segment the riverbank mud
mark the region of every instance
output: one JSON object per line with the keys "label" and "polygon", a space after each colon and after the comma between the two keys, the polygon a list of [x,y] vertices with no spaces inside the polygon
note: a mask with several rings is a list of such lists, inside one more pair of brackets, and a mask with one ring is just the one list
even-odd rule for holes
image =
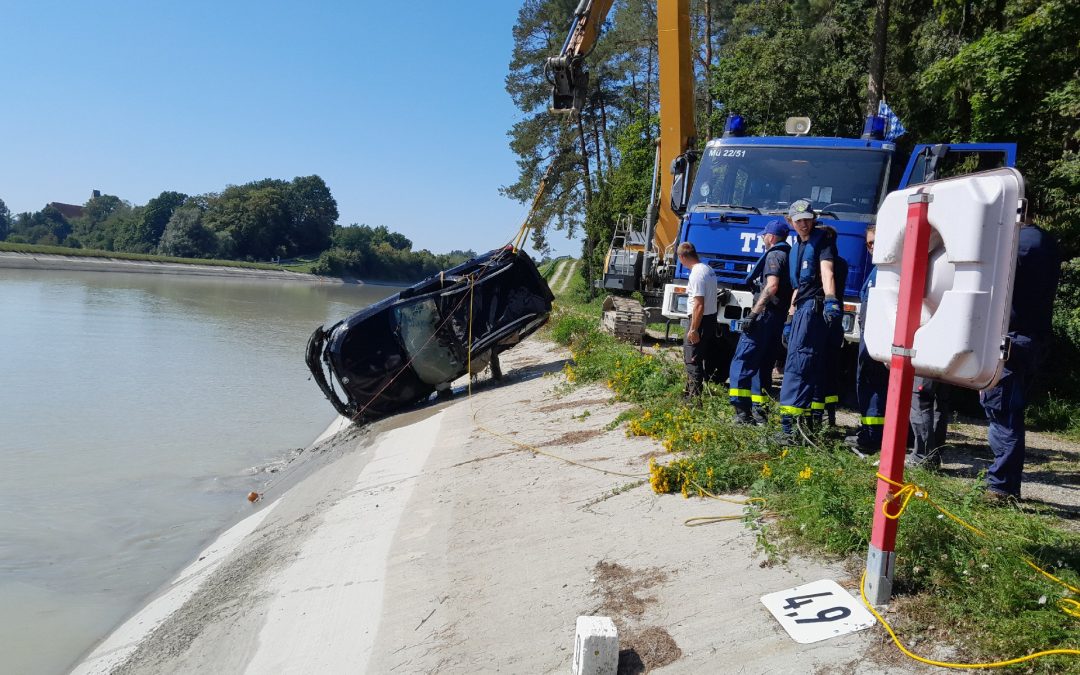
{"label": "riverbank mud", "polygon": [[74,271],[142,273],[190,276],[256,279],[268,279],[309,283],[326,283],[337,284],[344,283],[341,279],[281,270],[267,270],[252,268],[150,261],[27,253],[0,251],[0,269],[70,270]]}

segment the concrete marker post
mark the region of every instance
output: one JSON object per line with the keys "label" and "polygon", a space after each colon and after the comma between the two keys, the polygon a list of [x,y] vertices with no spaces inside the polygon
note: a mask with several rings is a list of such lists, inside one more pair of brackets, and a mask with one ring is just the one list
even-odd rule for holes
{"label": "concrete marker post", "polygon": [[[914,333],[919,328],[926,281],[930,232],[928,209],[933,196],[923,189],[909,197],[895,328],[894,333],[881,456],[879,467],[880,473],[896,483],[903,481],[914,370],[912,362]],[[866,593],[871,605],[887,604],[891,597],[895,556],[895,544],[898,521],[885,517],[882,507],[897,489],[885,481],[878,479],[872,530],[866,566]]]}
{"label": "concrete marker post", "polygon": [[619,642],[616,627],[610,617],[590,616],[578,616],[576,626],[575,644],[572,671],[572,675],[616,675],[618,669],[619,651]]}

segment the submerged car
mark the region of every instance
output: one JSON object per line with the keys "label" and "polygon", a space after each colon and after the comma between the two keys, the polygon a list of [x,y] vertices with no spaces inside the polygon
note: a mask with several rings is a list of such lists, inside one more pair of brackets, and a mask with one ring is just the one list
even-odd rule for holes
{"label": "submerged car", "polygon": [[498,249],[432,277],[364,309],[328,328],[320,327],[310,336],[305,360],[321,390],[340,414],[356,421],[380,418],[423,400],[469,371],[470,360],[474,373],[541,327],[548,320],[554,297],[529,256],[510,247]]}

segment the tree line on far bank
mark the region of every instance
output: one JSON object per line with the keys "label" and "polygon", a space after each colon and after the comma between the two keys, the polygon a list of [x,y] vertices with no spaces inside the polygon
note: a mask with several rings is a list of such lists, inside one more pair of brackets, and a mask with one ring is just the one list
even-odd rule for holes
{"label": "tree line on far bank", "polygon": [[434,254],[426,250],[413,251],[410,239],[383,226],[371,228],[365,225],[339,226],[337,203],[321,176],[296,177],[291,181],[268,179],[226,187],[222,192],[191,196],[166,190],[143,205],[134,205],[116,196],[96,193],[81,207],[81,215],[65,214],[53,203],[38,211],[12,214],[0,199],[0,241],[182,257],[256,261],[319,256],[311,271],[318,274],[398,281],[418,280],[475,256],[472,251],[454,251],[448,254]]}

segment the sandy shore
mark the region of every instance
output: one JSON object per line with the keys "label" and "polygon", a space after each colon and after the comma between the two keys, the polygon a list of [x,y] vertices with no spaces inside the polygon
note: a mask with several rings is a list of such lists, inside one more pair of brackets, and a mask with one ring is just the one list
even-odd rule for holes
{"label": "sandy shore", "polygon": [[[641,477],[649,455],[663,453],[654,441],[606,428],[625,407],[610,401],[610,391],[589,385],[566,392],[559,372],[568,356],[561,348],[533,339],[503,356],[504,381],[480,383],[472,395],[397,416],[362,431],[350,429],[322,441],[288,480],[270,488],[249,516],[224,534],[153,601],[93,651],[75,673],[385,673],[568,672],[572,656],[575,618],[588,613],[611,616],[619,623],[623,649],[632,648],[643,669],[665,663],[660,673],[919,672],[882,645],[878,628],[805,646],[792,641],[759,602],[760,595],[831,577],[850,589],[858,583],[838,566],[793,557],[786,565],[768,566],[755,548],[755,535],[738,521],[693,528],[683,526],[686,517],[740,513],[740,506],[652,493]],[[584,464],[630,476],[596,472],[523,450],[478,425]]]}
{"label": "sandy shore", "polygon": [[343,283],[341,279],[281,270],[266,270],[251,268],[175,263],[151,261],[25,253],[0,251],[0,268],[16,269],[65,270],[103,272],[117,272],[260,279],[268,279],[309,283]]}

